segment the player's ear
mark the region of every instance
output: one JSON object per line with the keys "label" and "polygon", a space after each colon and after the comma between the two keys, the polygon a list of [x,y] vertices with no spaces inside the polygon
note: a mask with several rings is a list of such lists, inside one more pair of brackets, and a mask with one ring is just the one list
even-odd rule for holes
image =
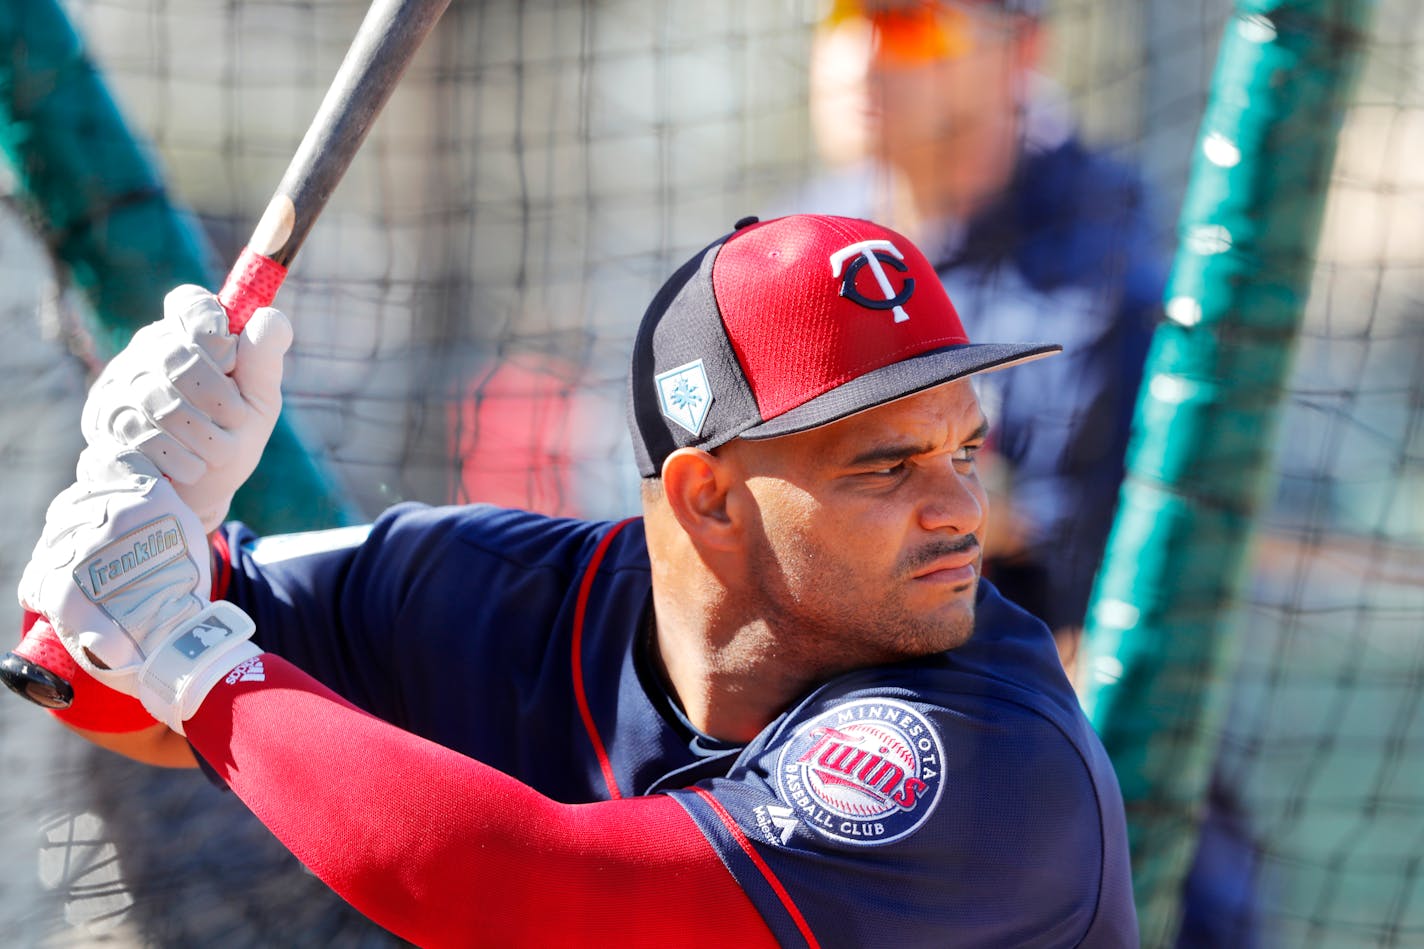
{"label": "player's ear", "polygon": [[671,453],[664,462],[661,474],[663,493],[669,509],[684,531],[700,546],[722,547],[727,545],[732,525],[728,509],[728,494],[732,479],[728,462],[706,451],[694,448],[680,448]]}

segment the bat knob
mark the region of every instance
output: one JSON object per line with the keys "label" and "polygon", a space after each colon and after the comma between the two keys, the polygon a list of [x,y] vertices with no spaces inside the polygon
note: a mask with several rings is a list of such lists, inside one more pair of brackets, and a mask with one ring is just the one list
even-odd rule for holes
{"label": "bat knob", "polygon": [[59,676],[37,664],[11,651],[0,659],[0,679],[10,690],[36,704],[49,709],[67,709],[73,701],[74,691],[70,684]]}

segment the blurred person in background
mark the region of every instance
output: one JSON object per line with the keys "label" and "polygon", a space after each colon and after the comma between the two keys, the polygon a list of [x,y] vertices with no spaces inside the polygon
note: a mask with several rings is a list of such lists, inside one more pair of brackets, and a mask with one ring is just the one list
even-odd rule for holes
{"label": "blurred person in background", "polygon": [[994,515],[986,542],[986,572],[1007,596],[1038,616],[1052,629],[1070,678],[1074,678],[1086,607],[1116,505],[1130,423],[1148,344],[1161,304],[1166,262],[1156,250],[1144,188],[1133,170],[1082,145],[1062,93],[1037,71],[1047,39],[1041,0],[833,0],[815,31],[811,55],[810,102],[816,142],[829,169],[799,196],[796,209],[866,216],[891,223],[921,246],[981,337],[1061,339],[1065,357],[1038,374],[1009,369],[976,380],[996,434],[982,467],[992,491]]}
{"label": "blurred person in background", "polygon": [[[1048,338],[1063,342],[1063,355],[1027,372],[1014,368],[978,376],[975,384],[994,429],[979,466],[992,497],[983,571],[1005,595],[1039,617],[1051,628],[1070,680],[1082,682],[1077,662],[1088,601],[1114,515],[1135,403],[1150,339],[1161,310],[1168,260],[1156,241],[1149,197],[1135,170],[1080,141],[1063,91],[1039,71],[1048,38],[1044,0],[831,0],[812,38],[809,91],[815,142],[828,169],[804,190],[795,209],[869,216],[902,230],[926,252],[973,333],[984,338]],[[1205,806],[1199,846],[1184,895],[1181,948],[1258,945],[1250,832],[1233,789],[1217,776]]]}

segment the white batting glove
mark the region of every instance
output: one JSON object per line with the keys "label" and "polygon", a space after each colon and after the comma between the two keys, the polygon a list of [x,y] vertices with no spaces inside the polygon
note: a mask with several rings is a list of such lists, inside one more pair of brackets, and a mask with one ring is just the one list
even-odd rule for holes
{"label": "white batting glove", "polygon": [[151,715],[179,733],[214,685],[241,663],[261,653],[249,640],[254,624],[240,609],[226,602],[210,603],[210,555],[202,525],[158,471],[137,451],[90,447],[80,456],[79,481],[58,495],[48,509],[45,529],[22,576],[19,591],[21,606],[45,615],[74,659],[105,685],[138,698]]}
{"label": "white batting glove", "polygon": [[137,449],[174,483],[180,498],[197,514],[206,532],[214,531],[226,517],[234,494],[255,469],[280,413],[283,356],[292,343],[292,328],[285,316],[273,308],[258,309],[239,336],[229,333],[226,314],[216,297],[200,287],[185,284],[167,294],[163,319],[140,329],[126,348],[111,360],[91,390],[82,413],[81,428],[89,445],[116,444]]}

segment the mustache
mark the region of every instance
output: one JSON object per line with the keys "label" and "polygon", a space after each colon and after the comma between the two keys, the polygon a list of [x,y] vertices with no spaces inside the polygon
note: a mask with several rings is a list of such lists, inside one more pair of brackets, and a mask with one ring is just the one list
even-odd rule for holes
{"label": "mustache", "polygon": [[936,540],[924,547],[916,550],[907,555],[901,565],[903,570],[911,573],[931,565],[936,561],[948,555],[961,554],[968,551],[977,551],[980,545],[977,536],[973,534],[967,534],[952,540]]}

